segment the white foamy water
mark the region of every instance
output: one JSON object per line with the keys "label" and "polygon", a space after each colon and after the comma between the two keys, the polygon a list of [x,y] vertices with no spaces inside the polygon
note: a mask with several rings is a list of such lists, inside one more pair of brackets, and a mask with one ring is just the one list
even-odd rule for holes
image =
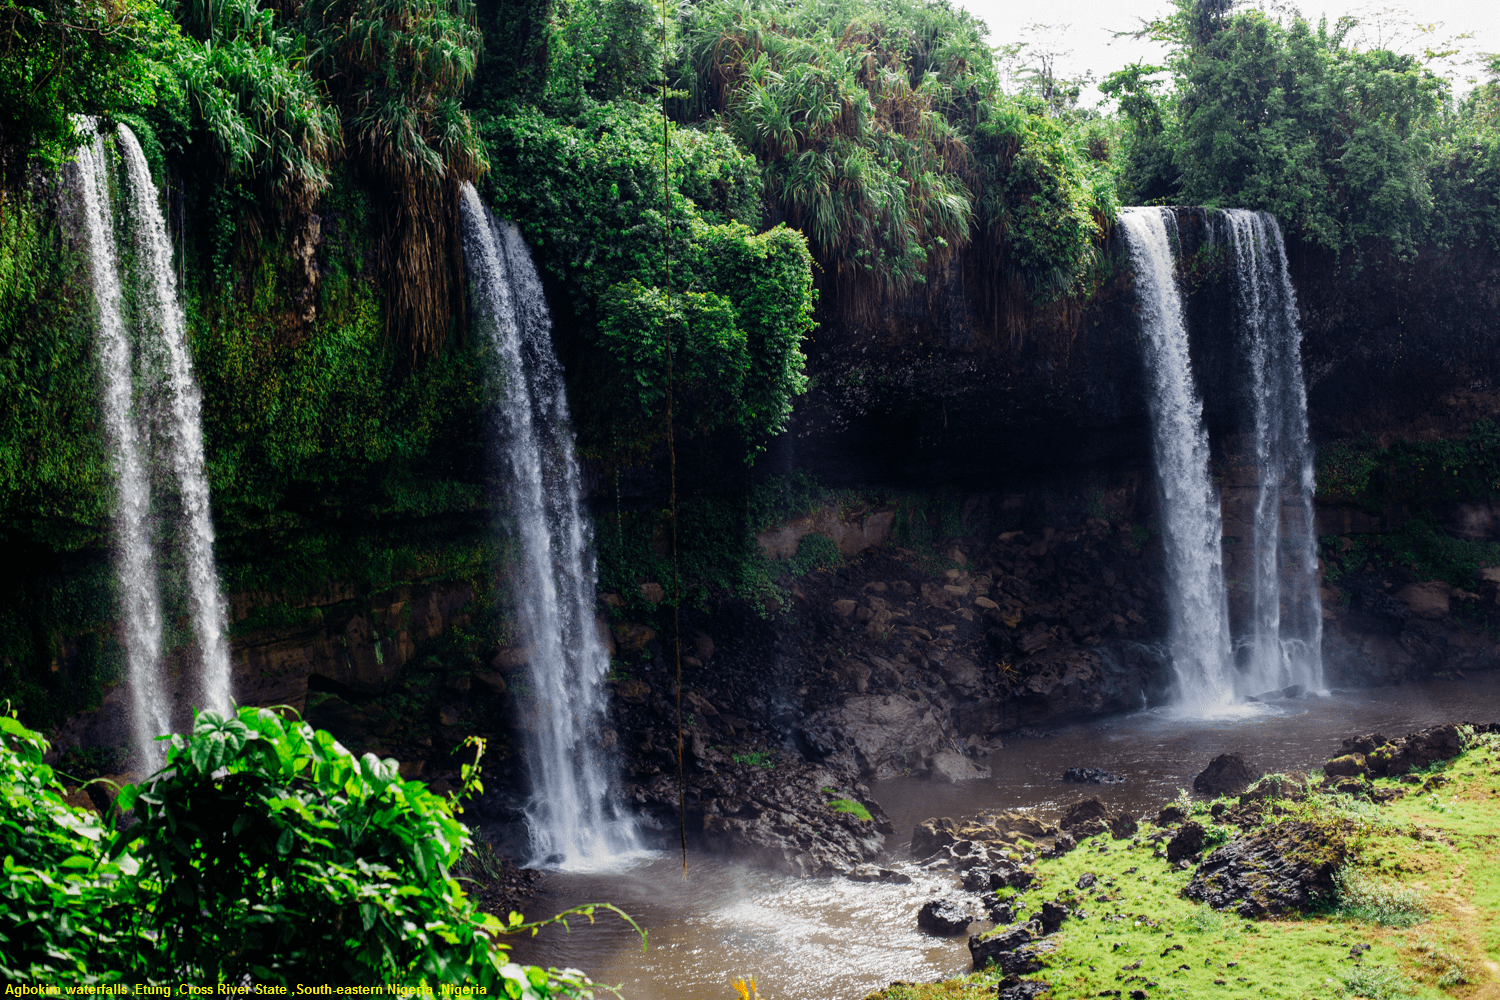
{"label": "white foamy water", "polygon": [[515,587],[523,638],[529,650],[530,698],[520,700],[530,714],[519,727],[528,734],[526,759],[533,791],[526,810],[532,845],[532,865],[582,871],[625,867],[645,856],[632,816],[619,804],[599,743],[608,702],[602,684],[610,664],[594,618],[595,568],[588,523],[581,510],[579,480],[562,372],[550,342],[551,322],[541,284],[521,236],[513,225],[494,219],[470,184],[463,187],[462,220],[466,262],[475,306],[474,322],[492,348],[491,379],[498,410],[496,463],[506,478],[506,527],[519,543]]}
{"label": "white foamy water", "polygon": [[130,334],[122,315],[122,292],[110,194],[110,161],[103,137],[95,133],[92,141],[78,150],[77,164],[89,269],[95,297],[98,353],[101,371],[101,412],[114,482],[114,559],[121,614],[120,634],[131,696],[133,733],[138,768],[148,773],[161,764],[164,755],[154,737],[170,732],[170,706],[164,695],[161,671],[162,618],[153,545],[150,474],[147,464],[145,434],[133,405],[135,362]]}
{"label": "white foamy water", "polygon": [[189,610],[199,654],[199,707],[225,713],[231,711],[232,699],[225,604],[216,569],[209,486],[206,478],[201,417],[201,397],[186,340],[186,326],[172,263],[172,250],[149,169],[136,138],[126,126],[119,125],[117,139],[125,165],[140,279],[147,290],[149,307],[142,312],[143,342],[154,344],[160,352],[166,382],[160,400],[164,441],[180,498],[183,517],[177,533],[183,555]]}
{"label": "white foamy water", "polygon": [[1257,495],[1253,518],[1251,618],[1248,631],[1238,642],[1243,668],[1240,689],[1248,695],[1297,684],[1312,692],[1324,687],[1321,657],[1322,617],[1317,582],[1318,555],[1313,506],[1314,478],[1313,450],[1309,441],[1296,298],[1287,270],[1283,238],[1274,217],[1265,212],[1223,211],[1233,261],[1242,339],[1249,356],[1253,400]]}
{"label": "white foamy water", "polygon": [[1168,642],[1177,688],[1176,707],[1182,714],[1197,716],[1239,712],[1235,705],[1235,687],[1222,563],[1222,529],[1219,499],[1208,474],[1209,444],[1189,357],[1187,329],[1173,250],[1176,231],[1175,215],[1167,208],[1126,208],[1118,219],[1128,238],[1140,308],[1143,355],[1148,375],[1148,399],[1156,477],[1162,498],[1161,519],[1165,556],[1169,627]]}

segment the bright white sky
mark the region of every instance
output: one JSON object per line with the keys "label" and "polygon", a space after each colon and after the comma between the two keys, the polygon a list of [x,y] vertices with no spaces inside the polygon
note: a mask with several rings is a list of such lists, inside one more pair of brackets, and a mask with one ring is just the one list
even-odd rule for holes
{"label": "bright white sky", "polygon": [[[1161,65],[1165,56],[1164,49],[1147,41],[1112,37],[1113,32],[1135,30],[1141,22],[1171,11],[1170,0],[1050,0],[1042,5],[1028,0],[959,0],[959,4],[985,21],[990,29],[990,44],[997,46],[1026,40],[1057,50],[1057,76],[1074,76],[1091,69],[1096,83],[1112,71],[1139,60]],[[1315,25],[1319,17],[1326,15],[1330,25],[1345,13],[1358,17],[1363,24],[1350,37],[1369,47],[1384,41],[1386,47],[1419,55],[1424,48],[1453,48],[1439,43],[1468,31],[1473,38],[1461,41],[1466,56],[1500,52],[1500,2],[1493,0],[1289,0],[1262,2],[1258,5],[1272,12],[1278,7],[1296,8]],[[1440,68],[1453,79],[1460,93],[1470,88],[1464,79],[1480,73],[1477,65],[1461,65],[1462,57]],[[1091,87],[1085,91],[1083,104],[1093,104],[1100,96]],[[1421,35],[1415,25],[1426,25],[1430,32]],[[1043,31],[1031,27],[1042,21]]]}

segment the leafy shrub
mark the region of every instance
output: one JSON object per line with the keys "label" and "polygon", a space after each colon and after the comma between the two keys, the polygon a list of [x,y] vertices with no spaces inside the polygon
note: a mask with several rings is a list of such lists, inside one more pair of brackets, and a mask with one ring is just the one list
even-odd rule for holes
{"label": "leafy shrub", "polygon": [[1355,965],[1343,978],[1345,988],[1350,995],[1368,1000],[1413,1000],[1418,994],[1415,986],[1396,970],[1383,966]]}
{"label": "leafy shrub", "polygon": [[1345,918],[1375,923],[1385,926],[1406,927],[1429,919],[1429,910],[1417,892],[1391,882],[1374,878],[1351,865],[1344,865],[1334,875],[1337,897],[1337,915]]}
{"label": "leafy shrub", "polygon": [[0,719],[0,844],[7,876],[0,888],[0,973],[12,979],[67,978],[79,982],[239,982],[246,976],[266,982],[348,981],[370,983],[473,982],[494,995],[531,998],[575,995],[590,984],[580,975],[522,967],[509,961],[497,936],[522,924],[518,913],[507,922],[477,912],[450,872],[471,840],[447,801],[414,781],[401,781],[394,761],[354,757],[328,734],[264,709],[244,708],[234,717],[199,713],[191,736],[172,736],[166,767],[141,784],[122,788],[116,804],[138,820],[121,831],[63,803],[58,779],[42,761],[46,741],[7,716]]}

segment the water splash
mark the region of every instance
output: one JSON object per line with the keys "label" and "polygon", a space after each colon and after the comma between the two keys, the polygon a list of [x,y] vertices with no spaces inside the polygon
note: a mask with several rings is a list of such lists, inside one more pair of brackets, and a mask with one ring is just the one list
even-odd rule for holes
{"label": "water splash", "polygon": [[1275,217],[1263,212],[1228,210],[1223,213],[1233,261],[1241,330],[1250,362],[1257,485],[1252,534],[1251,619],[1247,635],[1240,642],[1243,661],[1242,691],[1253,694],[1295,685],[1310,691],[1323,690],[1321,655],[1322,617],[1317,582],[1318,555],[1313,506],[1314,476],[1313,450],[1309,441],[1296,300],[1287,269],[1284,245]]}
{"label": "water splash", "polygon": [[201,420],[201,399],[186,342],[186,326],[172,263],[172,250],[149,169],[136,137],[125,125],[119,125],[116,137],[126,170],[138,263],[150,306],[141,319],[153,328],[141,340],[158,346],[166,383],[161,400],[165,443],[183,510],[179,538],[185,565],[189,611],[200,654],[199,707],[227,714],[232,701],[230,663],[226,633],[226,611],[215,563],[209,486],[206,478]]}
{"label": "water splash", "polygon": [[524,242],[514,226],[494,219],[470,184],[462,189],[462,219],[465,254],[475,306],[475,321],[491,345],[493,382],[498,403],[498,463],[506,472],[509,521],[518,543],[517,603],[528,651],[533,717],[524,720],[534,792],[526,810],[535,864],[578,870],[614,867],[643,853],[634,822],[618,805],[599,747],[606,706],[602,683],[610,665],[593,614],[595,574],[589,527],[581,511],[579,478],[561,368],[550,345],[551,323],[542,288]]}
{"label": "water splash", "polygon": [[1140,306],[1143,353],[1148,375],[1148,397],[1156,475],[1161,495],[1169,626],[1168,644],[1177,684],[1178,711],[1200,716],[1233,710],[1235,689],[1222,565],[1222,533],[1220,505],[1208,473],[1209,443],[1190,363],[1186,324],[1173,251],[1177,220],[1169,208],[1126,208],[1118,219],[1128,238]]}
{"label": "water splash", "polygon": [[160,671],[162,619],[152,538],[151,493],[143,431],[133,408],[134,368],[132,342],[122,315],[122,292],[110,196],[110,161],[104,138],[95,131],[92,140],[78,151],[77,164],[90,271],[96,304],[104,434],[110,453],[115,489],[113,520],[116,576],[120,590],[123,645],[132,700],[134,736],[139,767],[149,773],[162,763],[162,753],[155,737],[170,731],[170,706],[164,695]]}

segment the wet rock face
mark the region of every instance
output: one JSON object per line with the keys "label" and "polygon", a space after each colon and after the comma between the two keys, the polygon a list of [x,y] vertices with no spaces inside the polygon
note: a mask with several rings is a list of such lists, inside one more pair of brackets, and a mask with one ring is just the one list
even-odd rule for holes
{"label": "wet rock face", "polygon": [[1010,953],[1042,937],[1043,931],[1040,923],[1035,921],[1014,924],[986,935],[971,936],[968,942],[974,969],[978,970],[993,962],[998,965],[1000,956]]}
{"label": "wet rock face", "polygon": [[1125,782],[1125,778],[1103,769],[1095,767],[1070,767],[1063,774],[1061,780],[1069,783],[1092,784],[1112,784]]}
{"label": "wet rock face", "polygon": [[964,932],[973,920],[973,916],[967,907],[958,900],[945,898],[928,901],[920,908],[917,915],[917,922],[920,927],[930,933],[942,936],[953,936]]}
{"label": "wet rock face", "polygon": [[[1364,734],[1342,741],[1344,753],[1325,762],[1324,772],[1328,779],[1397,776],[1424,768],[1433,762],[1452,758],[1462,751],[1458,727],[1452,723],[1433,727],[1395,739],[1388,739],[1381,733]],[[1480,724],[1475,731],[1493,731],[1491,726]]]}
{"label": "wet rock face", "polygon": [[1346,858],[1347,848],[1336,831],[1306,823],[1292,822],[1272,826],[1218,847],[1203,860],[1184,892],[1187,897],[1219,909],[1231,909],[1242,916],[1252,918],[1306,910],[1334,891],[1333,874]]}
{"label": "wet rock face", "polygon": [[1183,824],[1168,843],[1166,853],[1168,861],[1174,863],[1193,857],[1201,851],[1206,833],[1204,827],[1200,823],[1190,821]]}
{"label": "wet rock face", "polygon": [[1240,755],[1227,753],[1220,755],[1212,760],[1204,771],[1194,778],[1193,788],[1196,793],[1213,796],[1236,794],[1242,791],[1259,776],[1258,772],[1252,771]]}

